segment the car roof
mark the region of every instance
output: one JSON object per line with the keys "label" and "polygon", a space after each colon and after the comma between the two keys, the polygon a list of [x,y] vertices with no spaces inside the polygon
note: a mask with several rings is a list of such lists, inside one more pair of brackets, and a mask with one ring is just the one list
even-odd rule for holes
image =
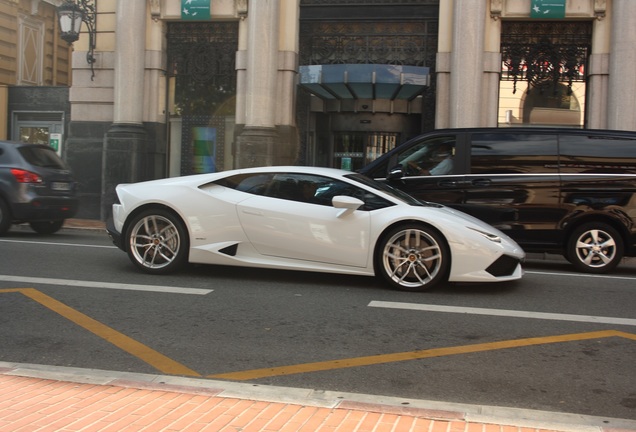
{"label": "car roof", "polygon": [[353,172],[335,168],[300,166],[292,166],[285,165],[281,166],[268,166],[262,167],[244,168],[222,172],[226,175],[257,173],[275,173],[280,172],[305,174],[324,175],[337,177],[341,177],[348,174],[353,174]]}
{"label": "car roof", "polygon": [[518,127],[478,127],[456,128],[448,128],[432,130],[419,135],[416,138],[426,135],[457,133],[525,133],[556,133],[561,134],[566,133],[570,134],[591,135],[627,135],[636,136],[636,131],[624,130],[600,129],[588,129],[561,127],[528,127],[524,126]]}
{"label": "car roof", "polygon": [[53,150],[53,148],[47,145],[43,144],[26,143],[24,142],[8,140],[0,140],[0,145],[2,145],[6,147],[16,148],[23,147],[32,147],[43,148]]}

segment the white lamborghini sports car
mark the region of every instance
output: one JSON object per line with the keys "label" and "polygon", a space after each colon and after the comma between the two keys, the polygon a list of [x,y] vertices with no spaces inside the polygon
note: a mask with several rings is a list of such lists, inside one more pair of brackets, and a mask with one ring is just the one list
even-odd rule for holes
{"label": "white lamborghini sports car", "polygon": [[362,275],[380,275],[394,288],[409,291],[423,291],[443,282],[488,282],[517,280],[522,277],[521,263],[526,254],[513,240],[491,226],[463,213],[437,204],[422,202],[388,186],[356,173],[329,168],[277,166],[245,169],[117,185],[117,199],[107,226],[114,243],[125,252],[138,268],[148,273],[161,274],[176,270],[189,263],[269,268]]}

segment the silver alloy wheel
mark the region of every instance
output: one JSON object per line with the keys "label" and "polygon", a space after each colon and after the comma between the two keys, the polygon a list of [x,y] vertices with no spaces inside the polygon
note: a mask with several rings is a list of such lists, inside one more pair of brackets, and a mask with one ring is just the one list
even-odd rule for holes
{"label": "silver alloy wheel", "polygon": [[382,256],[382,264],[384,272],[393,283],[402,288],[409,289],[416,289],[424,287],[436,278],[444,266],[444,258],[441,245],[432,235],[423,230],[409,227],[398,231],[389,238],[384,245]]}
{"label": "silver alloy wheel", "polygon": [[181,239],[179,231],[173,222],[169,219],[163,216],[154,214],[150,214],[137,221],[130,231],[129,239],[130,245],[130,250],[134,258],[140,265],[149,269],[161,269],[170,265],[178,256],[181,244]]}
{"label": "silver alloy wheel", "polygon": [[583,232],[576,240],[575,247],[576,258],[587,267],[594,268],[602,268],[607,266],[615,260],[618,252],[616,242],[612,235],[600,229],[591,229]]}

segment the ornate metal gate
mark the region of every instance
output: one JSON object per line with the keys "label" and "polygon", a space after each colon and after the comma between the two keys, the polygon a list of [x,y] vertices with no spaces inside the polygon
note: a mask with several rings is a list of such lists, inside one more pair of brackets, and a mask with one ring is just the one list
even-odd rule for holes
{"label": "ornate metal gate", "polygon": [[567,22],[528,22],[504,21],[502,25],[501,50],[504,69],[500,79],[514,82],[514,91],[518,82],[524,80],[530,84],[530,89],[536,89],[540,92],[551,91],[556,93],[559,83],[567,85],[569,95],[573,82],[586,82],[586,67],[589,53],[591,48],[592,28],[592,22],[587,21]]}
{"label": "ornate metal gate", "polygon": [[168,23],[167,37],[168,41],[168,79],[174,83],[171,96],[174,100],[174,111],[169,114],[182,118],[182,141],[181,174],[189,174],[198,171],[195,160],[197,149],[197,141],[214,140],[214,155],[208,154],[209,164],[205,169],[223,169],[224,145],[215,145],[225,141],[225,118],[235,113],[236,80],[235,57],[238,46],[238,23],[232,22],[190,23],[184,22]]}

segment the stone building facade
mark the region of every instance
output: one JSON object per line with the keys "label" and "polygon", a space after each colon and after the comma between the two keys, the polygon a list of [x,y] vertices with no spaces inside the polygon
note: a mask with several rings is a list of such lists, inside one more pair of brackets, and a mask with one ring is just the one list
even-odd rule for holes
{"label": "stone building facade", "polygon": [[[636,129],[636,98],[630,97],[636,89],[636,1],[627,0],[326,0],[94,0],[97,8],[97,36],[93,79],[86,61],[87,37],[83,37],[74,45],[72,84],[69,91],[70,121],[64,133],[66,157],[78,175],[90,177],[83,192],[83,217],[105,219],[118,183],[260,165],[303,164],[356,169],[406,139],[431,129],[450,127],[544,125],[584,128]],[[557,4],[557,8],[541,16],[545,3]]]}

